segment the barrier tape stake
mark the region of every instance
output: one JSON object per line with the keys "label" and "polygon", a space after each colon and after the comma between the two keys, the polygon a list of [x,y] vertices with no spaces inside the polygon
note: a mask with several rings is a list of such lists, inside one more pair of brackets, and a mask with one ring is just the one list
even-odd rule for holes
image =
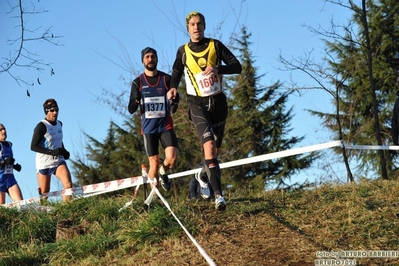
{"label": "barrier tape stake", "polygon": [[40,206],[43,202],[43,197],[42,192],[40,187],[38,187],[39,201]]}
{"label": "barrier tape stake", "polygon": [[144,198],[147,198],[148,188],[147,181],[146,183],[147,180],[146,179],[142,181],[144,182],[143,189],[143,194]]}
{"label": "barrier tape stake", "polygon": [[153,186],[151,183],[151,187],[152,189],[149,195],[145,201],[144,203],[149,207],[149,206],[153,199],[155,192],[156,186]]}
{"label": "barrier tape stake", "polygon": [[[119,209],[119,213],[120,212],[128,207],[132,204],[138,193],[139,188],[141,183],[140,184],[140,179],[134,191],[134,193],[131,201],[127,202],[123,207]],[[143,177],[140,178],[143,180]]]}
{"label": "barrier tape stake", "polygon": [[146,199],[147,197],[148,189],[147,182],[148,178],[148,174],[146,164],[142,164],[141,166],[142,168],[143,184],[143,189],[144,187],[143,191],[144,195],[143,195],[144,197],[142,198]]}

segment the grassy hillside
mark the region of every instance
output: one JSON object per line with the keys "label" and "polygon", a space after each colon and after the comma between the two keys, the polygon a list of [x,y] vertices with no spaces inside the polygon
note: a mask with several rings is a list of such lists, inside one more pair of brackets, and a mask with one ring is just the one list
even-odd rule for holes
{"label": "grassy hillside", "polygon": [[[200,201],[194,202],[183,199],[177,202],[167,193],[163,193],[176,216],[215,263],[217,265],[315,265],[317,255],[323,255],[330,259],[334,253],[326,254],[319,251],[346,252],[349,260],[356,260],[357,265],[399,265],[398,251],[399,241],[398,212],[399,185],[397,181],[365,181],[355,185],[325,185],[316,188],[292,191],[275,191],[255,194],[250,191],[242,191],[226,195],[228,202],[227,212],[222,213],[216,212],[212,201]],[[148,213],[142,209],[143,198],[139,198],[127,209],[122,212],[117,211],[131,198],[128,196],[118,197],[106,195],[75,200],[67,204],[50,204],[55,209],[51,212],[21,211],[10,209],[0,209],[0,265],[174,265],[209,265],[175,219],[159,199],[154,200]],[[74,229],[72,238],[56,241],[57,223],[64,220]],[[371,255],[391,256],[391,258],[370,258]],[[371,253],[371,251],[396,251],[392,253]],[[363,251],[358,253],[348,251]]]}

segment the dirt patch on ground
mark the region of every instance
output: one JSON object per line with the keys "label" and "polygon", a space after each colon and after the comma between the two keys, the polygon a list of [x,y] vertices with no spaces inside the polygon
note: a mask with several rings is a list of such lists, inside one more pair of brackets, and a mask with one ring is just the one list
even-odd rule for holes
{"label": "dirt patch on ground", "polygon": [[[217,265],[241,266],[246,265],[314,265],[316,251],[320,250],[316,243],[313,243],[310,238],[297,230],[286,225],[269,214],[264,213],[260,213],[256,215],[242,215],[234,217],[229,217],[222,214],[215,218],[209,215],[209,222],[203,228],[202,232],[194,238],[214,262]],[[140,251],[141,252],[147,252],[147,256],[142,256],[143,261],[134,261],[140,265],[209,265],[188,237],[182,237],[180,240],[165,241],[158,247],[152,247],[158,250],[155,253],[149,249]],[[229,223],[222,222],[228,219]]]}

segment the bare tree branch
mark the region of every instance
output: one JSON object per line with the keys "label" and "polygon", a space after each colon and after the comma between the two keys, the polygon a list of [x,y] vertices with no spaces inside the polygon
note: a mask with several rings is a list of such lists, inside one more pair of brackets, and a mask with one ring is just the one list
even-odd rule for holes
{"label": "bare tree branch", "polygon": [[[18,0],[18,4],[12,5],[8,2],[10,9],[10,11],[6,13],[10,15],[16,13],[18,14],[11,17],[18,20],[17,27],[19,30],[19,37],[13,39],[9,39],[5,42],[11,47],[8,56],[4,56],[1,58],[4,62],[0,62],[0,74],[8,73],[19,85],[24,84],[33,86],[34,82],[28,81],[24,78],[14,74],[13,70],[17,68],[23,68],[40,72],[44,71],[46,68],[50,70],[50,75],[55,75],[54,69],[51,67],[51,63],[46,62],[40,58],[40,55],[35,52],[33,52],[26,47],[27,42],[31,42],[44,41],[57,46],[61,46],[58,40],[63,36],[55,35],[52,30],[52,27],[45,28],[39,27],[32,29],[28,29],[26,21],[26,17],[34,15],[38,15],[49,11],[42,9],[36,9],[35,5],[32,2],[30,8],[23,6],[22,0]],[[41,85],[39,78],[37,78],[37,83]],[[29,90],[27,93],[29,97]]]}

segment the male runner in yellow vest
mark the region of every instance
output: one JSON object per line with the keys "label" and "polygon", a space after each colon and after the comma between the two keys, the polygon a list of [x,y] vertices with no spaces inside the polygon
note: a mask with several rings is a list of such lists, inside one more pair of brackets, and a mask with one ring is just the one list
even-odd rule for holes
{"label": "male runner in yellow vest", "polygon": [[195,127],[198,135],[201,139],[204,153],[204,165],[201,171],[195,176],[200,183],[203,197],[209,197],[210,195],[208,184],[208,179],[211,184],[214,191],[216,209],[222,211],[226,209],[226,202],[223,196],[220,180],[221,176],[219,164],[217,159],[222,142],[228,110],[226,97],[222,89],[222,74],[236,74],[240,73],[242,68],[240,63],[230,50],[222,43],[218,40],[204,37],[205,23],[205,18],[200,12],[190,12],[186,18],[186,22],[187,30],[190,36],[190,41],[184,45],[180,46],[174,63],[170,86],[171,88],[168,94],[168,99],[175,99],[177,92],[177,88],[184,72],[186,84],[187,98],[189,106],[189,116]]}

